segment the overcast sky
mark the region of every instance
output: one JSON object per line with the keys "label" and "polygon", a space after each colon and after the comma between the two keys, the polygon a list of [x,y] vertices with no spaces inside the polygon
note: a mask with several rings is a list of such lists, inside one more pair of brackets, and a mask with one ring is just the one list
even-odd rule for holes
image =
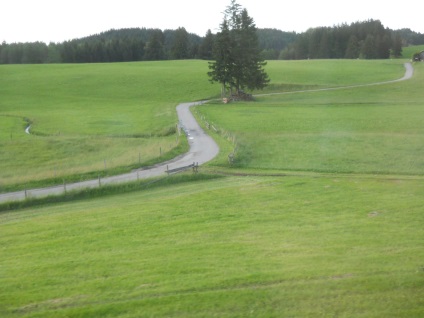
{"label": "overcast sky", "polygon": [[[1,4],[0,31],[0,42],[4,41],[8,43],[41,41],[46,42],[61,42],[98,33],[112,29],[144,27],[148,28],[171,29],[183,27],[189,32],[204,36],[207,30],[211,29],[213,33],[217,32],[223,17],[222,13],[231,1],[225,0],[123,0],[116,1],[102,0],[75,0],[71,1],[49,0],[6,0]],[[409,28],[414,31],[424,33],[424,21],[421,1],[411,0],[401,2],[369,0],[336,1],[332,0],[289,0],[285,1],[271,0],[237,0],[239,4],[248,10],[249,14],[254,20],[258,28],[274,28],[285,31],[305,32],[309,27],[330,26],[372,19],[381,21],[384,26],[392,29]]]}

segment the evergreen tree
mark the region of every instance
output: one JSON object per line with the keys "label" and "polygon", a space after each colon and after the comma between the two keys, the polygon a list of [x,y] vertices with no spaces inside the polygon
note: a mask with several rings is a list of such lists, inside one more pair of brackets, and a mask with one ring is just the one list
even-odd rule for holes
{"label": "evergreen tree", "polygon": [[402,40],[401,36],[397,33],[398,34],[395,34],[392,47],[392,53],[394,57],[399,58],[397,57],[402,57]]}
{"label": "evergreen tree", "polygon": [[247,10],[245,8],[241,13],[241,24],[239,40],[239,48],[238,57],[240,73],[240,78],[236,86],[237,91],[246,88],[250,90],[259,89],[263,89],[269,82],[268,76],[265,72],[263,68],[267,64],[262,58],[258,44],[258,40],[256,32],[256,27],[252,18],[248,14]]}
{"label": "evergreen tree", "polygon": [[164,36],[162,31],[160,30],[155,30],[151,35],[149,40],[146,45],[145,50],[145,57],[144,55],[145,60],[162,60],[165,58],[164,43]]}
{"label": "evergreen tree", "polygon": [[241,9],[241,6],[232,0],[230,5],[225,12],[224,20],[221,26],[221,30],[216,36],[214,52],[214,62],[210,62],[209,67],[211,71],[208,73],[211,82],[218,82],[222,84],[224,93],[228,87],[232,95],[235,89],[235,94],[240,95],[241,91],[246,88],[250,90],[264,88],[269,82],[269,78],[263,68],[266,64],[261,57],[255,25],[253,20],[248,14],[247,9]]}
{"label": "evergreen tree", "polygon": [[390,51],[391,45],[392,45],[390,36],[388,34],[384,34],[384,35],[377,37],[376,45],[377,57],[377,58],[382,59],[388,59],[390,56]]}
{"label": "evergreen tree", "polygon": [[377,52],[375,43],[375,39],[373,35],[369,34],[368,34],[365,40],[362,45],[361,49],[360,56],[365,59],[376,59],[377,57]]}
{"label": "evergreen tree", "polygon": [[214,37],[210,29],[209,29],[206,34],[199,48],[199,57],[202,59],[207,60],[211,60],[213,57]]}
{"label": "evergreen tree", "polygon": [[7,44],[4,40],[0,46],[0,64],[6,64],[6,56]]}
{"label": "evergreen tree", "polygon": [[188,33],[185,28],[181,27],[176,30],[173,43],[171,50],[171,54],[172,58],[177,59],[187,59],[189,56],[189,44]]}
{"label": "evergreen tree", "polygon": [[232,69],[235,63],[234,63],[232,51],[232,42],[229,29],[227,20],[224,19],[221,25],[221,31],[216,36],[214,44],[214,49],[213,53],[215,61],[209,63],[209,69],[212,71],[208,72],[211,82],[218,82],[222,84],[221,95],[223,98],[228,87],[230,89],[235,85],[232,82]]}
{"label": "evergreen tree", "polygon": [[348,43],[348,45],[345,54],[345,58],[350,59],[355,59],[359,57],[360,49],[360,47],[358,39],[355,35],[352,35],[349,40]]}

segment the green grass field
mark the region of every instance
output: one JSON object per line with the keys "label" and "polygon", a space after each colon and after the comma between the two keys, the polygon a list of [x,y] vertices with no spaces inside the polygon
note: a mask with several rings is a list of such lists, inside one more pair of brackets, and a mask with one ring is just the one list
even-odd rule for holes
{"label": "green grass field", "polygon": [[[170,158],[187,150],[186,140],[177,139],[175,132],[176,118],[175,106],[180,102],[212,98],[219,90],[218,85],[211,85],[205,75],[208,69],[206,61],[168,61],[168,62],[71,65],[2,65],[0,71],[0,147],[5,150],[0,153],[0,191],[8,191],[36,186],[62,183],[64,178],[67,182],[95,177],[100,174],[111,174]],[[270,62],[268,67],[272,83],[265,92],[288,91],[297,89],[330,87],[374,82],[396,78],[403,70],[400,62],[382,61],[359,61],[330,61]],[[31,136],[24,133],[25,126],[31,122]]]}
{"label": "green grass field", "polygon": [[424,51],[424,45],[417,45],[419,46],[414,46],[404,47],[402,50],[402,54],[404,58],[408,59],[412,59],[412,57],[415,53],[419,52]]}
{"label": "green grass field", "polygon": [[[289,93],[298,89],[343,86],[397,79],[403,76],[403,61],[356,61],[336,61],[270,62],[267,67],[273,84],[264,93],[281,91],[289,94],[258,97],[255,102],[224,105],[215,101],[195,109],[198,118],[214,125],[220,133],[210,131],[219,143],[222,151],[216,160],[201,168],[202,173],[218,173],[213,180],[201,174],[196,177],[185,175],[175,176],[147,189],[65,203],[55,203],[0,213],[0,317],[339,317],[423,317],[424,310],[424,251],[421,246],[424,239],[422,209],[424,205],[422,99],[423,64],[414,64],[415,76],[409,81],[383,85],[307,93]],[[11,148],[10,131],[22,131],[21,117],[36,118],[37,113],[24,112],[20,114],[2,108],[2,150]],[[81,128],[81,135],[69,125],[68,137],[96,143],[103,138],[118,139],[117,135],[109,136],[105,128]],[[169,112],[169,122],[158,120],[159,132],[172,125],[174,104],[170,101],[152,101],[151,113]],[[213,97],[218,88],[205,81],[189,98],[198,99]],[[207,65],[199,60],[180,63],[200,78],[207,70]],[[22,136],[30,150],[39,140],[54,137],[59,147],[64,133],[59,136]],[[175,135],[163,136],[159,133],[157,137],[127,138],[137,140],[149,139],[154,146],[168,138],[175,144]],[[76,68],[122,69],[129,65],[69,65]],[[176,102],[186,101],[183,90],[190,89],[180,82],[181,88],[173,87]],[[234,165],[230,166],[226,157],[237,145]],[[49,122],[57,118],[46,111],[38,116]],[[3,170],[1,180],[12,178],[15,168],[8,168],[9,178]],[[141,125],[133,134],[144,134],[147,126]],[[34,130],[45,133],[48,129],[37,123]],[[112,100],[106,113],[113,114]],[[174,62],[155,65],[159,69]]]}
{"label": "green grass field", "polygon": [[[424,112],[422,105],[421,83],[424,78],[423,67],[421,63],[415,65],[414,80],[378,86],[362,87],[331,91],[286,94],[260,97],[253,103],[237,103],[226,108],[224,113],[222,105],[218,103],[197,108],[199,115],[223,130],[231,133],[237,137],[237,166],[262,170],[305,171],[340,173],[365,173],[415,175],[422,175],[424,171],[424,127],[422,123]],[[393,80],[402,76],[402,63],[398,61],[388,67],[398,70],[398,75],[392,75]]]}
{"label": "green grass field", "polygon": [[99,199],[56,205],[1,214],[0,254],[1,258],[0,317],[232,317],[418,317],[423,314],[424,254],[423,250],[422,209],[424,202],[424,188],[422,180],[322,176],[316,177],[227,177],[211,181],[201,181]]}
{"label": "green grass field", "polygon": [[[0,65],[0,148],[4,151],[0,151],[0,191],[10,190],[37,180],[41,184],[48,182],[60,182],[63,178],[73,180],[74,176],[92,172],[96,174],[105,169],[128,170],[135,165],[141,165],[173,157],[177,154],[186,151],[187,147],[185,140],[177,140],[175,129],[177,122],[175,107],[180,102],[209,98],[215,94],[216,88],[209,83],[205,73],[207,62],[201,61],[171,61],[167,62],[66,65]],[[23,132],[28,121],[32,122],[31,131],[34,135],[29,136]],[[161,149],[164,157],[160,158]]]}

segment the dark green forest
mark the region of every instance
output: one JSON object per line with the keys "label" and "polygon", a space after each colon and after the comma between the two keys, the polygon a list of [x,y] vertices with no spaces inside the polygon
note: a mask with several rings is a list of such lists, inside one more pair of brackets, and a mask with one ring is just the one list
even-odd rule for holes
{"label": "dark green forest", "polygon": [[[209,31],[202,37],[188,32],[182,27],[175,30],[167,30],[139,28],[112,30],[82,38],[58,43],[51,43],[47,44],[42,42],[22,43],[9,43],[3,42],[0,46],[0,64],[66,63],[91,63],[160,60],[191,59],[211,60],[216,35]],[[275,29],[257,29],[259,47],[264,60],[291,59],[318,59],[345,58],[382,59],[402,56],[402,47],[424,44],[424,35],[407,29],[393,30],[384,27],[379,20],[369,20],[362,22],[326,27],[312,28],[303,33],[287,32]]]}

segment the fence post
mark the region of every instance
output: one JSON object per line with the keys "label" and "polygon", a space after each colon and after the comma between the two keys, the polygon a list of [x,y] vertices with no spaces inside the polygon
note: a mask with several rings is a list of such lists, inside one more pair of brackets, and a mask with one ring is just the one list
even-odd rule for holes
{"label": "fence post", "polygon": [[101,183],[100,174],[98,177],[98,181],[99,187],[101,187]]}
{"label": "fence post", "polygon": [[63,178],[64,191],[65,195],[67,191],[66,188],[66,182]]}

